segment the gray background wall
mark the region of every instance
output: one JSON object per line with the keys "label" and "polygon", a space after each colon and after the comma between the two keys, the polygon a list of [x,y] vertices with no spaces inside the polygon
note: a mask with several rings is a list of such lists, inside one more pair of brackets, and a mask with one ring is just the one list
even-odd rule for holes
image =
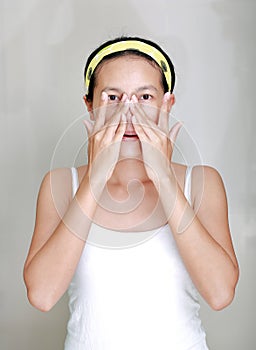
{"label": "gray background wall", "polygon": [[[256,194],[255,119],[253,114],[255,102],[255,24],[256,2],[248,0],[181,0],[177,1],[115,0],[104,1],[68,0],[0,0],[0,44],[1,60],[0,64],[1,168],[1,222],[0,349],[39,350],[62,350],[67,316],[66,296],[49,313],[44,314],[32,308],[27,302],[22,276],[23,265],[33,229],[37,192],[42,178],[51,166],[69,166],[74,157],[69,151],[77,146],[72,135],[78,133],[81,138],[84,132],[79,122],[72,126],[70,135],[67,128],[85,112],[82,101],[83,87],[82,77],[84,61],[89,52],[104,40],[123,34],[146,36],[157,41],[169,52],[175,64],[177,73],[176,104],[173,113],[176,118],[184,121],[185,128],[192,137],[203,162],[217,168],[221,173],[226,185],[230,208],[230,220],[234,242],[241,268],[241,276],[235,300],[231,306],[220,312],[211,311],[202,301],[202,317],[207,331],[210,348],[216,350],[252,350],[256,348],[256,337],[254,324],[256,283],[254,275],[256,239],[255,222]],[[64,131],[66,138],[62,139],[62,146],[54,153],[55,147]]]}

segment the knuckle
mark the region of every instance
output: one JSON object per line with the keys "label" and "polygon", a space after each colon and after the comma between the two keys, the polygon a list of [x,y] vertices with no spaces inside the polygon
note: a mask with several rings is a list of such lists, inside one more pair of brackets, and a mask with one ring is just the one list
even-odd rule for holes
{"label": "knuckle", "polygon": [[94,135],[94,140],[97,142],[99,142],[102,138],[101,134],[99,132]]}
{"label": "knuckle", "polygon": [[163,144],[163,140],[159,137],[156,137],[155,139],[155,143],[158,145],[162,145]]}

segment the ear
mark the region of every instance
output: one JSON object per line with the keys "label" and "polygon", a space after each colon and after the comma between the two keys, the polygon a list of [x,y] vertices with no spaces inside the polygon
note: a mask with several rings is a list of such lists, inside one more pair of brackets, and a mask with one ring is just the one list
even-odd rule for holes
{"label": "ear", "polygon": [[172,94],[170,95],[171,105],[172,106],[175,104],[176,100],[175,96],[176,95]]}
{"label": "ear", "polygon": [[172,108],[176,101],[175,96],[174,94],[170,94],[168,101],[168,112],[170,112]]}
{"label": "ear", "polygon": [[84,101],[88,112],[89,112],[90,116],[90,119],[93,120],[94,120],[93,109],[92,101],[88,101],[86,95],[84,95],[83,98]]}

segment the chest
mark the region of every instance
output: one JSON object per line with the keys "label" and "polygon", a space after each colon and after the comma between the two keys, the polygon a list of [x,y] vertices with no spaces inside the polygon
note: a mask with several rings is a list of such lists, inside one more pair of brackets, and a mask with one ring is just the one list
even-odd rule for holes
{"label": "chest", "polygon": [[94,218],[94,223],[101,226],[112,230],[123,231],[142,231],[151,230],[164,225],[166,222],[166,217],[160,200],[157,191],[152,183],[144,184],[134,181],[129,184],[126,189],[119,186],[107,186],[104,191],[98,203]]}

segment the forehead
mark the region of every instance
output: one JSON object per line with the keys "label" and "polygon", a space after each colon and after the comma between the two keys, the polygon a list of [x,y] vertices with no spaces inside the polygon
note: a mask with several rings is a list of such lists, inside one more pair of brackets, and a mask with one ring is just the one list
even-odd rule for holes
{"label": "forehead", "polygon": [[127,79],[131,81],[134,80],[149,80],[154,81],[154,80],[158,83],[160,83],[162,79],[162,72],[160,67],[155,62],[141,56],[130,54],[129,55],[121,56],[114,57],[102,62],[97,68],[95,74],[96,80],[96,84],[99,84],[104,81],[109,80],[113,81],[118,80]]}

